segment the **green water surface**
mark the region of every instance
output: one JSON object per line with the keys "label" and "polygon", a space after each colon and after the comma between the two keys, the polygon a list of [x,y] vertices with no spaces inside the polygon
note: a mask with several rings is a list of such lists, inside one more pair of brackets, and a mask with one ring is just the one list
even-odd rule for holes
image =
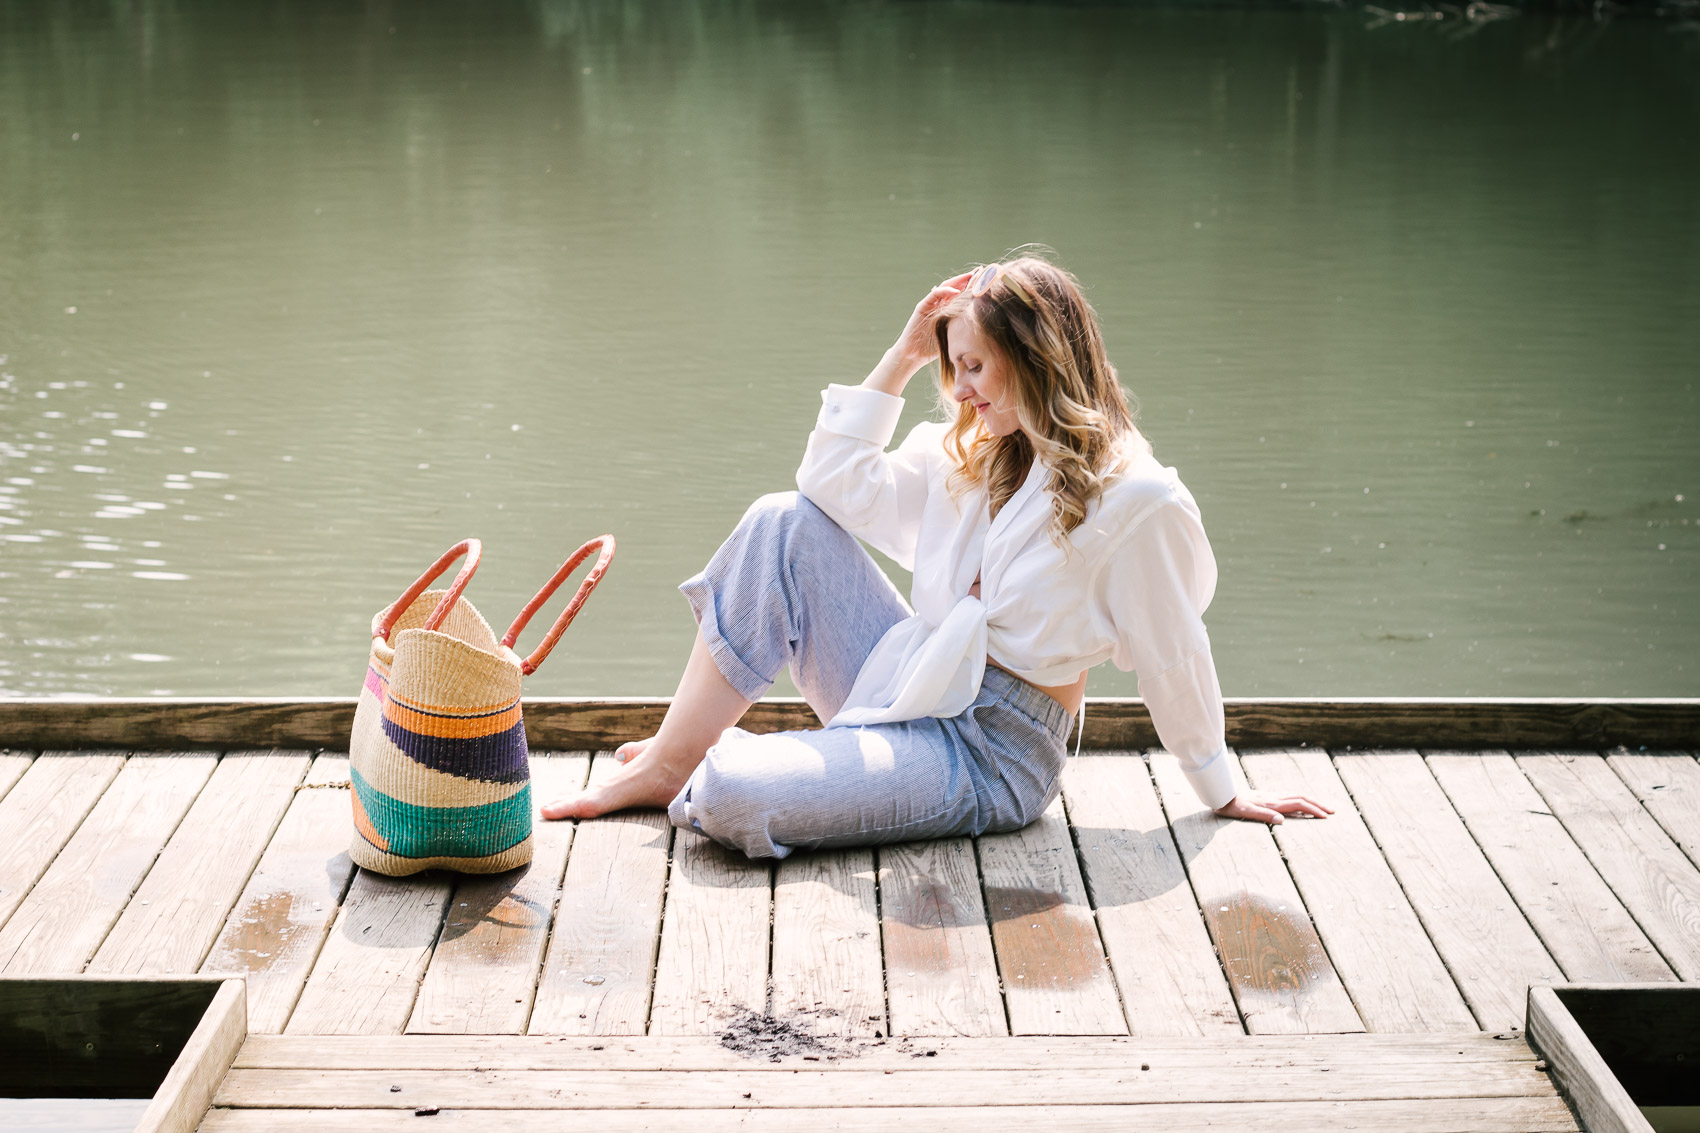
{"label": "green water surface", "polygon": [[[486,564],[469,594],[499,631],[569,549],[606,530],[621,542],[609,579],[528,690],[539,695],[669,693],[694,628],[675,584],[696,570],[754,495],[788,486],[825,382],[861,380],[926,287],[965,266],[1041,240],[1085,282],[1150,438],[1198,496],[1222,571],[1209,619],[1225,692],[1240,695],[1696,695],[1700,690],[1700,34],[1692,22],[1523,16],[1480,27],[1380,25],[1355,11],[1209,12],[999,3],[0,4],[0,692],[14,694],[341,694],[358,691],[370,618],[443,548],[469,534],[486,540]],[[1133,678],[1103,668],[1091,693],[1132,694]],[[931,411],[920,378],[906,419]]]}

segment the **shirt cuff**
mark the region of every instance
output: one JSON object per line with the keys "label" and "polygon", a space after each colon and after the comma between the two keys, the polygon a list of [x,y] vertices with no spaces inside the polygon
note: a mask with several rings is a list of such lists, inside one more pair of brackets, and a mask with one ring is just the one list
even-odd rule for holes
{"label": "shirt cuff", "polygon": [[1182,768],[1191,786],[1202,802],[1213,811],[1221,807],[1236,797],[1240,789],[1233,771],[1233,763],[1224,748],[1202,766],[1195,768]]}
{"label": "shirt cuff", "polygon": [[895,432],[904,404],[904,398],[859,386],[849,386],[832,383],[821,393],[823,404],[817,419],[817,427],[829,432],[865,441],[883,448],[889,444]]}

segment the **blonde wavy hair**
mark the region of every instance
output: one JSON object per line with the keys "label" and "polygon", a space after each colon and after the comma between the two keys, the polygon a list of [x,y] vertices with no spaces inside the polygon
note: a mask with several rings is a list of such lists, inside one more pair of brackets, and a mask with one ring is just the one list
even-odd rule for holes
{"label": "blonde wavy hair", "polygon": [[[945,438],[946,451],[958,465],[948,481],[954,494],[984,485],[994,518],[1023,483],[1037,455],[1052,469],[1047,486],[1052,496],[1049,536],[1063,549],[1108,481],[1134,451],[1151,451],[1136,425],[1136,411],[1106,354],[1097,317],[1071,272],[1031,255],[1000,263],[996,281],[977,298],[965,290],[939,310],[936,319],[941,405],[955,416]],[[990,435],[971,404],[954,402],[955,369],[949,356],[948,327],[957,318],[968,318],[998,353],[1021,428],[1008,436]]]}

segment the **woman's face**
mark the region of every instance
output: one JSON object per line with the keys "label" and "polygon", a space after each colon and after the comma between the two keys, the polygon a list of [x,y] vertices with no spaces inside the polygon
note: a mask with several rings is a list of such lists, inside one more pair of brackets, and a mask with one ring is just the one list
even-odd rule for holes
{"label": "woman's face", "polygon": [[946,327],[949,354],[955,372],[953,395],[956,401],[971,403],[988,433],[995,436],[1008,436],[1020,428],[1012,392],[1008,388],[1001,359],[970,318],[958,317],[951,320]]}

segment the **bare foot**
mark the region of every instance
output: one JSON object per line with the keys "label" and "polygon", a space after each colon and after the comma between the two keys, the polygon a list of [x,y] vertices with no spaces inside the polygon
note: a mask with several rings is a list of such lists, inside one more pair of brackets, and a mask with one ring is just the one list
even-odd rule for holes
{"label": "bare foot", "polygon": [[693,767],[681,769],[654,745],[654,737],[621,745],[614,755],[623,764],[605,780],[579,793],[562,798],[542,807],[541,814],[545,819],[592,818],[614,811],[631,808],[666,808],[687,780]]}

